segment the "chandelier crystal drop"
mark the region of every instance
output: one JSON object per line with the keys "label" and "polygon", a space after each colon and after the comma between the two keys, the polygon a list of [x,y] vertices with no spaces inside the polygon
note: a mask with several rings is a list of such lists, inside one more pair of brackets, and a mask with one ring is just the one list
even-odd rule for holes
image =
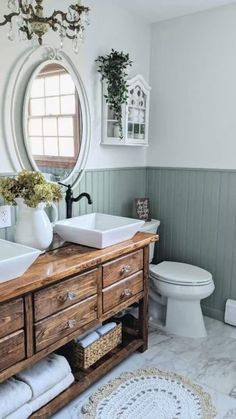
{"label": "chandelier crystal drop", "polygon": [[54,11],[51,16],[44,17],[43,0],[8,0],[8,8],[11,13],[4,15],[4,21],[0,22],[0,26],[7,24],[9,25],[8,39],[12,41],[17,37],[21,40],[32,40],[36,39],[41,46],[43,42],[43,37],[51,28],[54,32],[58,32],[61,48],[63,48],[64,40],[66,37],[72,40],[74,53],[78,53],[79,41],[83,39],[85,27],[89,24],[88,14],[90,9],[82,5],[80,0],[77,0],[76,3],[69,6],[67,11],[55,10]]}

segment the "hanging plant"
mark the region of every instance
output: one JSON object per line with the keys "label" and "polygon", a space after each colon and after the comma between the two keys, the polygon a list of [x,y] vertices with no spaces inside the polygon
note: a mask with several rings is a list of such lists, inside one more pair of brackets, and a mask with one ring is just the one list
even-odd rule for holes
{"label": "hanging plant", "polygon": [[122,105],[127,103],[128,95],[128,90],[127,77],[128,75],[126,71],[128,67],[132,65],[132,62],[129,57],[129,54],[124,54],[123,52],[119,52],[112,49],[110,54],[103,56],[99,56],[96,61],[99,63],[98,70],[102,77],[102,80],[106,80],[107,86],[107,94],[104,96],[107,102],[114,113],[114,118],[117,122],[119,126],[120,138],[123,138],[122,113]]}

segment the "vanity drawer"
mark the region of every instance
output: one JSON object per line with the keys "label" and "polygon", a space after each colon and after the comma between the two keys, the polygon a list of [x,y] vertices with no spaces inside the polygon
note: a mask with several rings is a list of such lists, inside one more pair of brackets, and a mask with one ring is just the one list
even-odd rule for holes
{"label": "vanity drawer", "polygon": [[41,350],[73,332],[74,330],[79,329],[83,326],[89,323],[98,318],[97,307],[97,295],[96,295],[58,313],[46,319],[41,321],[35,325],[35,332],[36,350],[37,352]]}
{"label": "vanity drawer", "polygon": [[17,332],[16,332],[1,339],[0,340],[0,371],[2,371],[17,363],[18,362],[22,361],[25,357],[25,343],[24,332],[25,331],[21,330]]}
{"label": "vanity drawer", "polygon": [[98,270],[96,269],[91,271],[71,278],[60,283],[42,290],[34,294],[34,309],[35,321],[38,321],[53,314],[77,303],[93,295],[97,294],[97,282]]}
{"label": "vanity drawer", "polygon": [[103,311],[104,313],[124,302],[127,301],[132,297],[138,294],[143,291],[143,271],[142,271],[135,274],[128,278],[121,281],[117,284],[115,284],[103,290]]}
{"label": "vanity drawer", "polygon": [[24,309],[23,298],[19,298],[21,299],[14,300],[10,302],[6,303],[0,305],[0,338],[1,338],[24,327]]}
{"label": "vanity drawer", "polygon": [[125,256],[103,265],[103,286],[104,288],[133,274],[134,273],[139,271],[143,269],[143,250],[140,250]]}

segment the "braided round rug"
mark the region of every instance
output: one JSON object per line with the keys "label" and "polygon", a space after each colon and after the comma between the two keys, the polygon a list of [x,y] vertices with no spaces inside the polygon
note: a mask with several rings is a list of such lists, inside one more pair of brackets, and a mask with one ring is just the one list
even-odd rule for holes
{"label": "braided round rug", "polygon": [[171,372],[164,372],[152,367],[152,369],[139,370],[122,374],[118,378],[111,381],[96,392],[82,409],[82,419],[212,419],[217,415],[209,394],[203,390],[203,389],[186,378]]}

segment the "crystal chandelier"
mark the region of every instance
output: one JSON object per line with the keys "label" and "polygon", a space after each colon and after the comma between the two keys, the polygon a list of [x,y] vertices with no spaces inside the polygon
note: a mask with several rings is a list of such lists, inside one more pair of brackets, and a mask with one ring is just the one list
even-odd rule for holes
{"label": "crystal chandelier", "polygon": [[9,40],[14,40],[17,31],[20,40],[26,40],[37,39],[38,43],[42,45],[44,35],[51,29],[59,34],[61,47],[63,47],[64,38],[72,39],[74,52],[78,53],[79,40],[83,38],[85,27],[85,25],[89,23],[88,18],[89,8],[82,5],[79,0],[76,3],[69,6],[67,11],[54,10],[51,16],[48,17],[44,16],[43,5],[43,0],[35,0],[36,5],[33,5],[34,0],[8,0],[8,6],[10,13],[4,16],[4,21],[0,23],[0,27],[8,23],[11,25],[8,34]]}

